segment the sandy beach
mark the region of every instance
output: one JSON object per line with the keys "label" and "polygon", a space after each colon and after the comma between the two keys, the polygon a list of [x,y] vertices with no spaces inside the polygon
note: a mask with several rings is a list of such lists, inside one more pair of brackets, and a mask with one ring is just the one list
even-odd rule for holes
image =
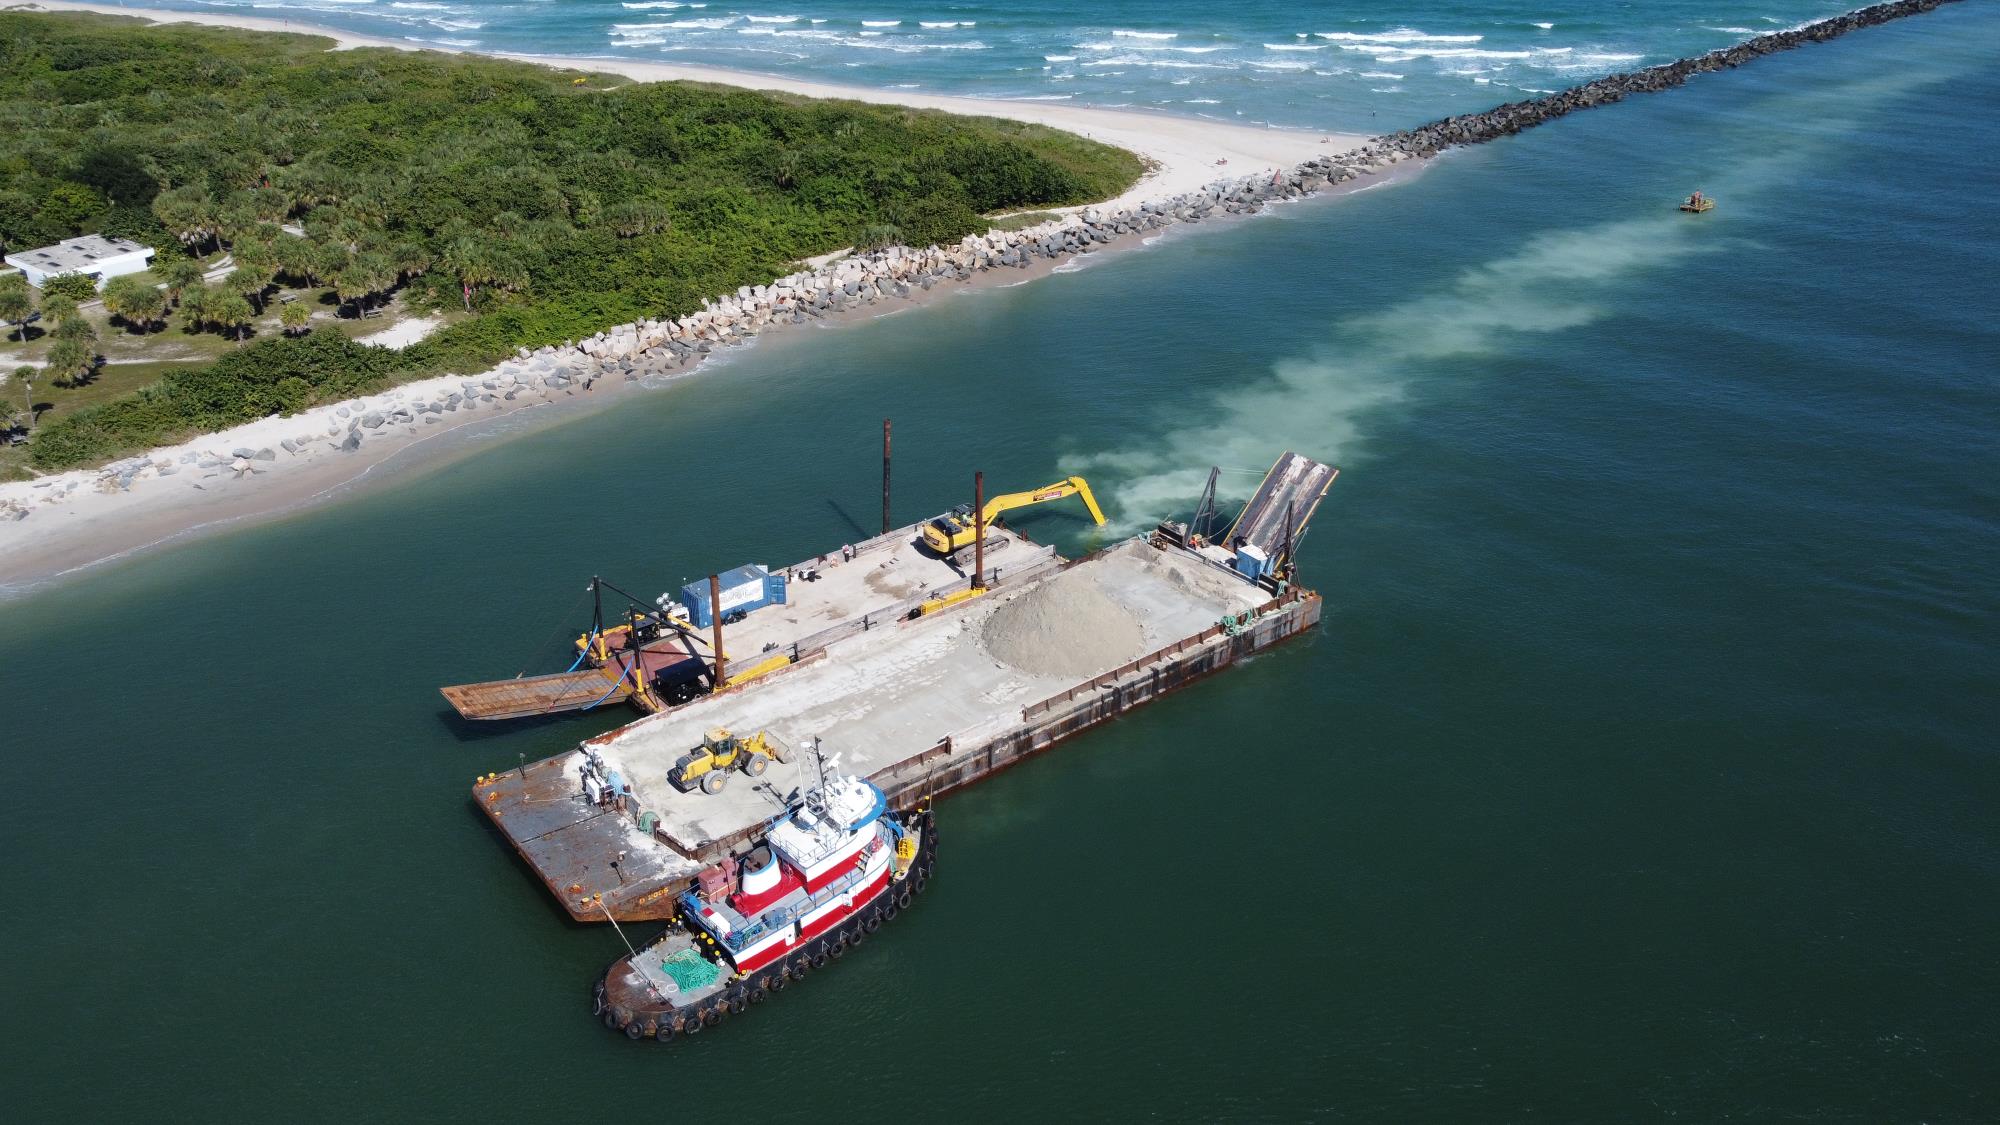
{"label": "sandy beach", "polygon": [[[551,419],[585,405],[605,406],[632,388],[658,384],[658,376],[635,382],[601,379],[560,388],[490,381],[506,364],[486,372],[446,375],[292,416],[268,418],[120,462],[127,469],[112,480],[103,469],[80,470],[0,486],[0,502],[29,515],[0,522],[0,597],[21,596],[52,579],[209,529],[289,511],[381,475],[381,467],[454,444],[437,440],[442,435],[527,411],[546,411]],[[1223,178],[1271,175],[1317,157],[1359,147],[1367,138],[1253,128],[1165,115],[1035,102],[1011,102],[850,88],[705,67],[615,59],[547,58],[500,55],[546,65],[623,75],[639,81],[684,80],[1030,121],[1079,133],[1139,153],[1151,171],[1122,196],[1093,207],[1107,212],[1195,192]],[[409,44],[291,21],[220,13],[191,13],[49,0],[12,9],[92,11],[158,20],[325,36],[342,49],[373,47],[412,50]],[[414,408],[415,420],[374,427],[360,448],[342,448],[342,433],[359,417]],[[957,292],[969,285],[1013,283],[1049,272],[1053,264],[1041,261],[1028,270],[984,273],[938,292]],[[908,307],[908,300],[831,316],[814,325],[869,318]],[[421,406],[464,387],[464,401],[447,412],[423,413]],[[1141,244],[1135,236],[1116,240],[1116,249]]]}

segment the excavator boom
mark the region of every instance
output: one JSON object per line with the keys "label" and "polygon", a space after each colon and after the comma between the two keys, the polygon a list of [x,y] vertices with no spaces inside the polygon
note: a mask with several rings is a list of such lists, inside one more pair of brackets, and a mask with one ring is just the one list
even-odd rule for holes
{"label": "excavator boom", "polygon": [[[1094,523],[1100,526],[1107,522],[1086,481],[1080,477],[1070,477],[1039,489],[1000,495],[987,501],[981,513],[981,522],[989,527],[999,515],[1011,509],[1077,496],[1082,499]],[[972,543],[975,533],[972,520],[948,514],[925,524],[922,529],[925,542],[939,554],[948,554]]]}
{"label": "excavator boom", "polygon": [[1003,512],[1011,509],[1066,498],[1074,494],[1082,498],[1095,524],[1102,526],[1106,521],[1086,481],[1080,477],[1071,477],[1040,489],[997,496],[987,502],[983,514],[984,522],[990,523]]}

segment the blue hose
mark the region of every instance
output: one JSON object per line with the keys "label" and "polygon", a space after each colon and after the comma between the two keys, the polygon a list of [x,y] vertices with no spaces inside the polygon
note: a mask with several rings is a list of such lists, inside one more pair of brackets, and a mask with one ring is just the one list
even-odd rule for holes
{"label": "blue hose", "polygon": [[601,704],[615,693],[624,682],[627,676],[638,668],[640,662],[635,658],[632,668],[622,671],[620,675],[613,683],[611,687],[604,695],[589,705],[589,708],[593,708]]}

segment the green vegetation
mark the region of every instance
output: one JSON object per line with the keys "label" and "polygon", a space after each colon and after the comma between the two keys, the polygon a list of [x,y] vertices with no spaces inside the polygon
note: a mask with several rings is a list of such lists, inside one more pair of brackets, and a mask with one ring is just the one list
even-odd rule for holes
{"label": "green vegetation", "polygon": [[[150,392],[80,411],[37,429],[32,460],[41,469],[72,467],[277,410],[292,410],[421,375],[483,367],[517,346],[560,342],[641,317],[682,315],[713,295],[773,279],[798,260],[850,245],[944,242],[985,227],[982,213],[1085,202],[1117,194],[1143,171],[1133,155],[1044,127],[845,102],[825,102],[682,83],[636,84],[490,59],[374,50],[328,53],[325,39],[180,26],[142,27],[114,17],[0,12],[0,237],[11,247],[39,245],[91,230],[139,240],[159,250],[153,271],[182,327],[247,338],[275,284],[330,290],[344,318],[363,315],[397,294],[406,308],[477,313],[400,353],[356,346],[325,330],[257,340],[194,379],[178,373]],[[114,312],[129,330],[152,331],[169,313],[122,290]],[[235,272],[205,283],[190,255],[231,254]]]}

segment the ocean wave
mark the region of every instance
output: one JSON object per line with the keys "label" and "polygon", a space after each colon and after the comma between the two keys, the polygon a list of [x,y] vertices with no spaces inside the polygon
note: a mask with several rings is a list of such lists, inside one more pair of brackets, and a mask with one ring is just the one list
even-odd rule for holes
{"label": "ocean wave", "polygon": [[927,29],[949,29],[962,27],[969,28],[978,26],[976,21],[920,21],[920,26]]}
{"label": "ocean wave", "polygon": [[1217,99],[1207,98],[1195,98],[1191,99],[1184,99],[1184,104],[1197,105],[1215,105],[1220,103]]}
{"label": "ocean wave", "polygon": [[1265,49],[1275,51],[1318,51],[1326,49],[1324,44],[1267,44],[1263,45]]}
{"label": "ocean wave", "polygon": [[1459,35],[1433,35],[1411,28],[1397,28],[1386,32],[1374,33],[1355,33],[1343,32],[1315,33],[1317,38],[1344,43],[1378,43],[1391,44],[1414,43],[1478,43],[1485,37],[1479,34]]}
{"label": "ocean wave", "polygon": [[1543,30],[1551,30],[1556,25],[1552,22],[1536,22],[1532,25]]}
{"label": "ocean wave", "polygon": [[1302,62],[1282,61],[1259,61],[1253,60],[1247,65],[1262,70],[1285,71],[1304,71],[1310,69],[1310,64]]}
{"label": "ocean wave", "polygon": [[1534,56],[1531,50],[1501,51],[1472,48],[1450,48],[1403,47],[1384,44],[1341,44],[1341,49],[1368,54],[1381,62],[1403,62],[1421,58],[1527,59]]}
{"label": "ocean wave", "polygon": [[839,32],[808,29],[782,29],[770,27],[744,27],[736,29],[738,34],[790,38],[813,39],[831,41],[838,41],[841,37]]}
{"label": "ocean wave", "polygon": [[1232,70],[1237,69],[1233,64],[1196,62],[1180,59],[1133,55],[1123,55],[1088,61],[1081,65],[1094,67],[1113,66],[1142,66],[1167,69],[1203,69]]}
{"label": "ocean wave", "polygon": [[1111,33],[1113,37],[1153,40],[1169,40],[1177,38],[1178,32],[1153,32],[1119,29],[1114,29]]}
{"label": "ocean wave", "polygon": [[753,23],[782,24],[794,23],[804,17],[797,16],[772,16],[746,15],[746,19]]}
{"label": "ocean wave", "polygon": [[1397,73],[1364,71],[1358,73],[1358,77],[1369,79],[1396,81],[1403,79],[1405,75]]}
{"label": "ocean wave", "polygon": [[414,10],[452,10],[453,6],[449,4],[425,2],[406,2],[406,0],[397,0],[388,5],[392,8]]}
{"label": "ocean wave", "polygon": [[485,24],[481,21],[436,18],[425,21],[433,26],[446,30],[466,31],[481,29]]}
{"label": "ocean wave", "polygon": [[621,6],[627,9],[639,10],[648,9],[674,9],[683,6],[678,0],[635,0],[623,0]]}
{"label": "ocean wave", "polygon": [[891,28],[899,26],[901,22],[900,20],[861,20],[861,26],[869,28]]}
{"label": "ocean wave", "polygon": [[973,41],[958,43],[931,43],[900,41],[888,41],[877,39],[843,38],[836,40],[842,46],[886,50],[897,53],[914,53],[933,50],[986,50],[990,49],[984,42]]}
{"label": "ocean wave", "polygon": [[1705,29],[1727,34],[1750,35],[1755,33],[1752,29],[1744,27],[1726,26],[1705,26]]}
{"label": "ocean wave", "polygon": [[1186,54],[1205,54],[1228,50],[1226,45],[1191,46],[1100,42],[1087,42],[1074,45],[1077,49],[1097,51],[1140,52],[1166,52]]}
{"label": "ocean wave", "polygon": [[1078,56],[1072,55],[1044,55],[1043,57],[1045,62],[1066,62],[1075,61]]}

